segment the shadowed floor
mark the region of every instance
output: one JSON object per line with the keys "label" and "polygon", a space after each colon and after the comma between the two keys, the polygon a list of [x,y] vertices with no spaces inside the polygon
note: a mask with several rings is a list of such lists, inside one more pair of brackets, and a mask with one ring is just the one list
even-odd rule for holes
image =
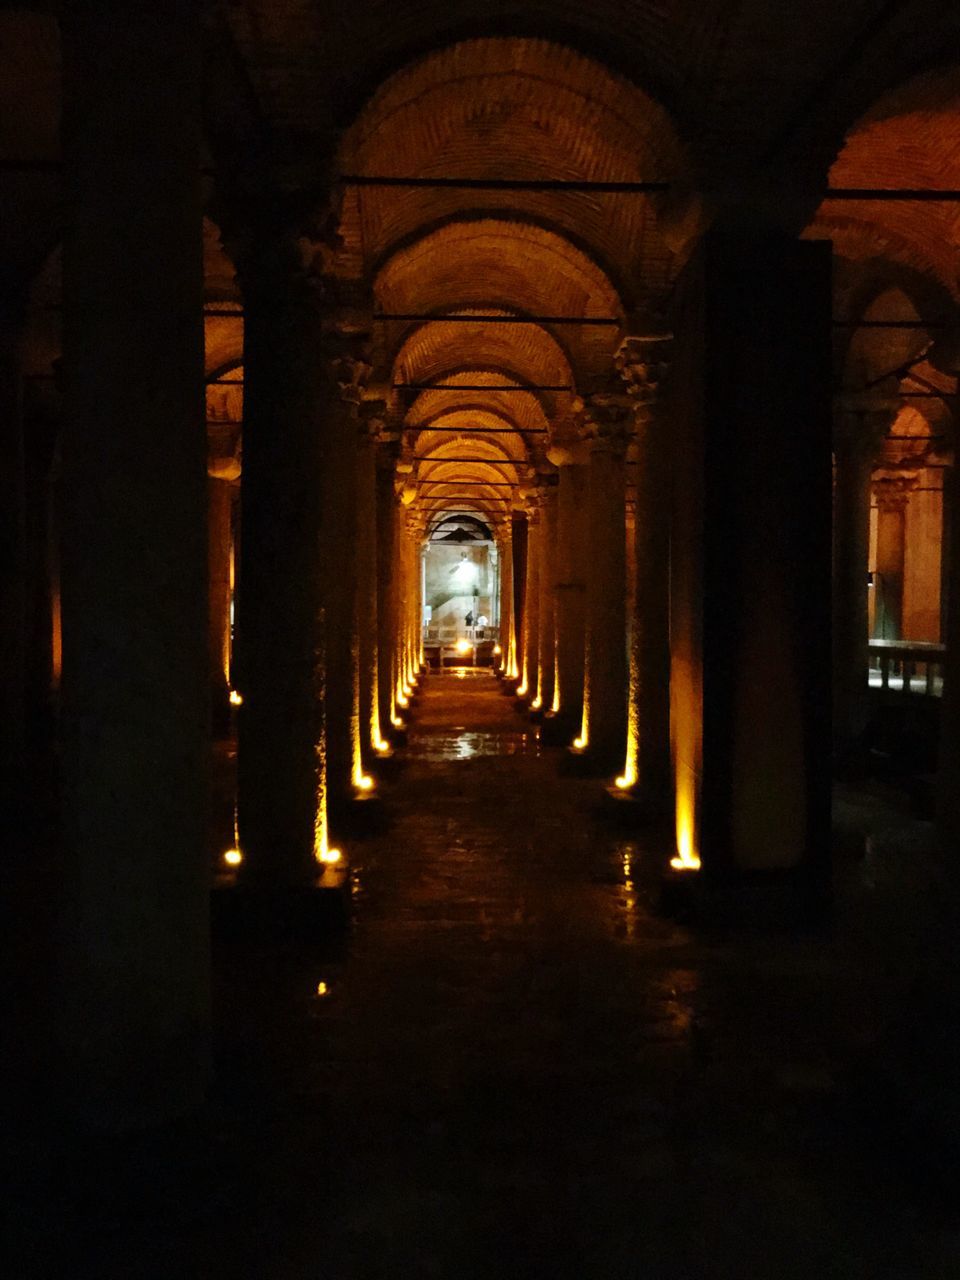
{"label": "shadowed floor", "polygon": [[74,1267],[46,1274],[187,1277],[480,1278],[858,1277],[878,1280],[950,1275],[957,1257],[953,1235],[926,1216],[923,1197],[850,1112],[849,1062],[874,1029],[878,984],[874,970],[841,940],[696,936],[653,913],[657,853],[604,827],[591,814],[597,783],[557,776],[557,752],[541,753],[535,728],[522,720],[488,672],[431,676],[416,709],[404,769],[384,791],[393,823],[388,834],[354,845],[353,924],[341,941],[318,950],[223,947],[218,951],[219,1087],[207,1117],[180,1137],[168,1186],[155,1176],[170,1152],[137,1157],[149,1195],[93,1207],[58,1227]]}

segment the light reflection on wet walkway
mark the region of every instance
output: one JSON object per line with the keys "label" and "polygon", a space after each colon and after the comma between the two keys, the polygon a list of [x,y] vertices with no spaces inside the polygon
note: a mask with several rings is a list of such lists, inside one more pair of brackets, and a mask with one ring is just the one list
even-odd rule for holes
{"label": "light reflection on wet walkway", "polygon": [[[960,1274],[941,1236],[922,1226],[917,1198],[846,1122],[839,1072],[863,1019],[867,975],[826,939],[700,938],[654,913],[655,852],[595,819],[596,783],[557,775],[558,751],[544,748],[488,673],[429,677],[396,778],[381,789],[392,823],[383,836],[349,843],[354,868],[351,929],[314,947],[220,943],[217,949],[217,1089],[210,1111],[177,1140],[175,1175],[126,1178],[135,1209],[88,1199],[102,1183],[84,1163],[52,1202],[38,1269],[17,1275],[271,1280],[634,1280],[911,1280]],[[60,1239],[67,1262],[62,1270],[43,1262],[42,1250]]]}
{"label": "light reflection on wet walkway", "polygon": [[393,821],[389,834],[354,845],[354,924],[344,955],[260,976],[262,998],[270,1010],[266,1040],[262,1010],[236,1007],[236,1023],[250,1022],[240,1052],[254,1058],[259,1089],[276,1088],[280,1111],[263,1139],[267,1162],[229,1233],[233,1257],[261,1257],[270,1276],[393,1277],[654,1277],[922,1277],[908,1212],[890,1209],[899,1192],[845,1148],[832,1115],[830,1053],[845,1010],[820,977],[830,959],[821,943],[784,944],[771,965],[771,942],[708,944],[651,912],[655,860],[647,848],[599,825],[591,815],[597,784],[557,775],[555,751],[540,752],[536,728],[521,720],[489,674],[431,676],[417,707],[401,777],[384,789]]}

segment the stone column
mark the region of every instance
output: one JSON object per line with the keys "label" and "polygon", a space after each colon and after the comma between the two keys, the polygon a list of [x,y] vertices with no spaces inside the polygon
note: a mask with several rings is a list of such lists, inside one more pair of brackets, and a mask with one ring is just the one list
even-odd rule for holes
{"label": "stone column", "polygon": [[219,733],[226,732],[228,722],[231,663],[231,635],[230,610],[232,591],[232,522],[234,486],[229,481],[210,477],[207,484],[208,504],[208,581],[209,671],[214,730]]}
{"label": "stone column", "polygon": [[406,568],[406,532],[405,509],[399,500],[393,508],[394,532],[394,562],[392,566],[394,599],[394,630],[395,660],[393,676],[394,686],[394,704],[402,711],[406,711],[408,703],[404,689],[406,677],[406,665],[407,661],[406,642],[407,593],[408,587]]}
{"label": "stone column", "polygon": [[338,396],[332,365],[323,357],[325,300],[322,282],[307,268],[308,255],[296,236],[264,230],[244,247],[238,263],[245,310],[244,437],[240,571],[236,611],[236,683],[244,699],[239,716],[238,815],[243,881],[266,888],[311,886],[316,879],[318,846],[326,839],[325,638],[321,549],[324,440]]}
{"label": "stone column", "polygon": [[496,528],[499,552],[500,600],[499,642],[501,647],[500,668],[507,679],[515,678],[517,671],[513,600],[514,592],[513,569],[512,522],[509,518]]}
{"label": "stone column", "polygon": [[370,764],[378,751],[387,748],[380,722],[379,681],[379,625],[377,559],[378,528],[377,523],[377,466],[378,432],[382,424],[382,402],[369,401],[364,404],[362,412],[364,427],[360,432],[356,521],[359,655],[360,670],[359,691],[360,706],[359,712],[364,758]]}
{"label": "stone column", "polygon": [[832,400],[831,313],[831,246],[799,241],[775,229],[732,221],[714,225],[678,283],[673,313],[674,355],[665,396],[674,460],[674,517],[671,532],[671,729],[675,771],[677,855],[674,866],[693,869],[701,864],[706,882],[716,887],[755,881],[796,886],[799,899],[818,903],[829,890],[831,769],[830,540]]}
{"label": "stone column", "polygon": [[423,623],[425,599],[425,548],[424,544],[425,526],[422,518],[418,517],[414,555],[414,566],[416,578],[417,598],[414,632],[414,651],[415,659],[414,666],[415,676],[419,679],[424,670],[424,642]]}
{"label": "stone column", "polygon": [[119,19],[114,6],[79,0],[61,11],[64,64],[64,359],[67,417],[62,446],[63,514],[62,605],[63,633],[62,728],[64,851],[61,877],[60,978],[55,995],[59,1029],[57,1098],[83,1123],[111,1130],[160,1124],[200,1104],[209,1074],[209,871],[205,824],[209,742],[200,141],[202,33],[196,6],[181,0],[130,6]]}
{"label": "stone column", "polygon": [[633,610],[630,631],[627,744],[624,768],[617,784],[632,790],[652,819],[670,812],[670,652],[669,627],[670,500],[672,485],[669,452],[663,446],[664,427],[657,403],[660,384],[666,375],[672,347],[672,335],[664,332],[626,338],[615,359],[634,408],[635,450],[635,504],[633,536]]}
{"label": "stone column", "polygon": [[6,830],[13,835],[24,823],[22,800],[26,794],[24,768],[26,745],[26,637],[27,633],[26,538],[26,477],[24,443],[22,380],[19,345],[23,311],[17,286],[0,279],[0,484],[3,488],[0,503],[0,722],[3,726],[0,750],[0,808]]}
{"label": "stone column", "polygon": [[401,580],[400,649],[401,653],[400,682],[404,698],[408,698],[413,682],[414,666],[413,647],[413,619],[416,607],[416,597],[418,586],[414,558],[415,524],[407,508],[400,507],[400,559],[399,568]]}
{"label": "stone column", "polygon": [[586,444],[576,440],[556,442],[548,451],[548,457],[559,469],[557,508],[557,534],[555,555],[556,589],[555,621],[557,636],[557,654],[553,705],[544,725],[544,736],[554,742],[568,744],[580,731],[582,722],[586,604],[587,518],[587,482],[589,454]]}
{"label": "stone column", "polygon": [[383,733],[389,737],[395,711],[395,679],[397,644],[396,617],[395,555],[396,505],[394,471],[399,445],[398,440],[380,440],[376,460],[377,611],[378,659],[378,699],[380,724]]}
{"label": "stone column", "polygon": [[834,447],[835,473],[833,517],[833,720],[835,765],[844,771],[862,751],[868,716],[869,562],[871,481],[873,458],[890,421],[890,415],[881,411],[852,410],[841,407],[834,415]]}
{"label": "stone column", "polygon": [[589,432],[590,462],[588,493],[588,566],[582,733],[577,743],[600,772],[612,771],[622,765],[626,740],[627,683],[625,589],[625,455],[632,409],[627,396],[619,394],[593,396],[585,407],[585,428]]}
{"label": "stone column", "polygon": [[874,487],[878,510],[876,572],[875,587],[877,592],[875,629],[878,638],[889,640],[903,639],[902,630],[905,551],[905,516],[910,492],[917,482],[917,475],[883,473],[875,480]]}
{"label": "stone column", "polygon": [[537,689],[540,616],[540,582],[542,533],[540,513],[535,501],[527,510],[527,546],[522,635],[522,651],[521,682],[517,689],[518,696],[533,700]]}
{"label": "stone column", "polygon": [[360,408],[363,385],[371,367],[362,359],[365,345],[362,337],[346,337],[333,345],[328,338],[327,348],[338,392],[325,427],[324,467],[322,485],[322,558],[324,562],[324,606],[327,629],[326,725],[328,786],[331,805],[342,805],[354,797],[363,775],[360,723],[360,666],[357,511],[359,467]]}
{"label": "stone column", "polygon": [[539,498],[541,526],[540,533],[540,591],[538,659],[538,683],[533,708],[547,713],[553,706],[556,662],[556,581],[557,487],[556,483],[541,483]]}
{"label": "stone column", "polygon": [[956,857],[960,852],[960,518],[960,466],[956,461],[944,476],[950,491],[944,496],[952,516],[949,524],[950,544],[944,547],[944,555],[949,561],[949,583],[945,636],[946,655],[941,716],[937,789],[937,825],[945,852],[951,855],[951,867],[956,867]]}

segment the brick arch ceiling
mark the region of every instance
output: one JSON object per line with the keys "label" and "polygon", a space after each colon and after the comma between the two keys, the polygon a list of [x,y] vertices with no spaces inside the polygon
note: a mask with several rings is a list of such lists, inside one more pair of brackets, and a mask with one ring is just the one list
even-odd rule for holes
{"label": "brick arch ceiling", "polygon": [[[502,219],[486,218],[476,221],[450,223],[401,250],[384,265],[373,286],[380,310],[390,313],[430,313],[456,306],[571,317],[622,317],[622,308],[616,290],[598,266],[567,240],[541,227]],[[577,374],[585,377],[608,371],[618,337],[616,329],[590,326],[564,329]]]}
{"label": "brick arch ceiling", "polygon": [[[410,428],[421,430],[453,422],[455,417],[459,423],[472,422],[498,431],[527,429],[540,434],[549,429],[550,423],[535,393],[498,393],[494,384],[488,390],[472,391],[459,397],[445,391],[429,391],[420,393],[407,413],[405,421]],[[479,382],[468,385],[482,386]],[[453,385],[452,379],[445,379]]]}
{"label": "brick arch ceiling", "polygon": [[[960,65],[928,72],[886,94],[851,128],[830,172],[831,187],[960,188]],[[960,203],[945,203],[829,201],[821,206],[808,234],[833,238],[838,251],[849,258],[875,257],[878,249],[894,261],[932,275],[956,300],[960,300]]]}
{"label": "brick arch ceiling", "polygon": [[[442,420],[444,427],[453,427],[459,435],[453,437],[446,431],[434,426],[424,428],[417,436],[416,451],[424,460],[428,457],[432,460],[455,457],[467,450],[470,454],[496,464],[522,468],[529,465],[529,459],[518,436],[512,434],[493,438],[482,433],[482,423],[476,424],[475,414],[455,413]],[[458,438],[460,434],[471,433],[468,440]],[[479,425],[479,430],[471,431],[473,425]]]}
{"label": "brick arch ceiling", "polygon": [[[454,437],[427,429],[418,437],[416,452],[417,459],[416,474],[423,480],[451,479],[457,476],[498,481],[516,481],[529,471],[529,461],[522,453],[522,446],[506,443],[508,439],[516,441],[516,437],[490,437],[468,431],[462,436]],[[472,459],[469,463],[463,461],[464,455]]]}
{"label": "brick arch ceiling", "polygon": [[[490,386],[490,391],[470,391],[461,400],[445,390],[421,392],[406,413],[407,439],[421,458],[417,469],[421,479],[449,478],[454,473],[468,489],[483,478],[500,482],[500,495],[508,506],[517,490],[503,490],[503,482],[516,482],[529,474],[534,454],[542,455],[542,445],[549,422],[537,393],[497,393],[496,386],[505,381],[503,375],[486,371],[467,371],[443,378],[445,383]],[[448,491],[433,484],[420,491],[420,499],[440,496]],[[463,456],[488,460],[482,464],[451,464],[448,459]],[[523,436],[521,428],[535,429],[537,436]]]}
{"label": "brick arch ceiling", "polygon": [[[422,503],[457,492],[480,493],[487,482],[494,482],[492,493],[506,512],[518,490],[503,488],[506,483],[516,485],[531,474],[530,448],[519,431],[510,430],[521,423],[546,423],[542,411],[534,396],[510,396],[524,403],[524,409],[512,405],[510,417],[502,408],[484,408],[477,405],[445,407],[437,403],[445,393],[423,393],[407,418],[418,459],[416,475],[421,484],[417,498]],[[485,434],[492,427],[496,433]],[[463,462],[465,456],[474,461]]]}
{"label": "brick arch ceiling", "polygon": [[[639,181],[683,178],[688,168],[670,117],[651,97],[600,64],[564,46],[529,38],[491,38],[460,42],[418,60],[392,76],[371,99],[343,140],[339,159],[341,172],[400,176]],[[342,210],[343,260],[359,273],[425,228],[465,213],[504,210],[575,237],[623,281],[642,282],[645,290],[660,290],[671,280],[672,258],[657,234],[654,210],[649,197],[578,192],[483,192],[454,189],[349,189]]]}
{"label": "brick arch ceiling", "polygon": [[[468,361],[532,384],[573,385],[574,381],[570,360],[556,338],[541,325],[437,320],[417,325],[402,338],[392,362],[393,382],[425,382],[442,380],[451,370],[461,370]],[[398,337],[387,333],[384,340],[391,350]],[[487,307],[485,313],[494,315],[503,313]]]}
{"label": "brick arch ceiling", "polygon": [[[859,329],[851,333],[847,357],[847,367],[855,381],[858,374],[864,381],[877,379],[911,363],[929,343],[930,335],[924,331],[908,329]],[[920,315],[916,305],[901,287],[895,286],[877,291],[873,298],[863,306],[862,314],[864,319],[871,320],[897,319],[916,320]]]}

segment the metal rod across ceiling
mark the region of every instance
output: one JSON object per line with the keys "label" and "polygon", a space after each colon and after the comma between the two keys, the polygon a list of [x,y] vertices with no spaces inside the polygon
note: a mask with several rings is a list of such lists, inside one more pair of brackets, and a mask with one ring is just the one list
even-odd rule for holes
{"label": "metal rod across ceiling", "polygon": [[373,322],[487,323],[494,324],[594,326],[621,327],[624,322],[615,317],[581,317],[534,315],[494,315],[483,313],[474,314],[386,313],[374,313]]}
{"label": "metal rod across ceiling", "polygon": [[390,389],[398,390],[434,391],[438,390],[453,391],[468,391],[525,392],[529,393],[541,391],[552,392],[572,392],[576,389],[566,384],[493,385],[481,384],[425,384],[424,383],[394,383]]}

